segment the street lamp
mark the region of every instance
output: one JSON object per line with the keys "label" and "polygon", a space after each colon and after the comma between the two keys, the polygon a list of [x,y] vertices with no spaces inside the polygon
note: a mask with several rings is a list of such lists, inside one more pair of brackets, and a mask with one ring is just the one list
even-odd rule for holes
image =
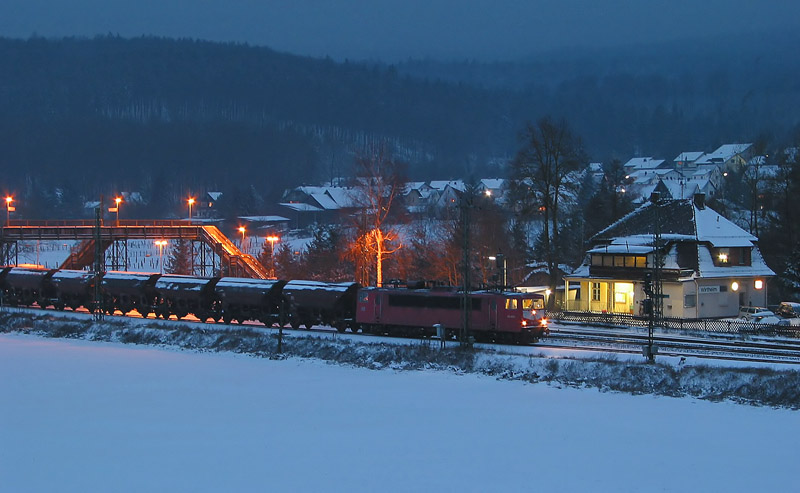
{"label": "street lamp", "polygon": [[271,265],[272,263],[271,272],[271,277],[276,277],[275,272],[275,267],[274,246],[275,242],[280,241],[280,237],[272,235],[266,237],[266,240],[270,242],[271,248]]}
{"label": "street lamp", "polygon": [[156,240],[155,243],[159,248],[159,257],[160,273],[163,274],[163,248],[169,243],[165,240]]}
{"label": "street lamp", "polygon": [[117,225],[119,225],[119,214],[120,204],[121,204],[123,200],[121,197],[117,197],[115,198],[116,210],[116,215]]}
{"label": "street lamp", "polygon": [[15,211],[15,207],[10,204],[14,201],[12,196],[8,196],[5,198],[7,210],[7,218],[6,225],[8,225],[10,220],[10,213],[11,211]]}
{"label": "street lamp", "polygon": [[241,248],[242,252],[245,252],[245,248],[244,245],[246,228],[244,226],[240,226],[238,229],[242,236],[241,243]]}
{"label": "street lamp", "polygon": [[189,217],[190,221],[192,217],[192,207],[195,202],[195,199],[192,197],[190,197],[187,201],[188,205]]}

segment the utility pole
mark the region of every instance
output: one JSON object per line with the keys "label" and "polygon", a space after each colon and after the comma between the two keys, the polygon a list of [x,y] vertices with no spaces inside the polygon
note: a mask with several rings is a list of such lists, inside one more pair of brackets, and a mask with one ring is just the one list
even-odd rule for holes
{"label": "utility pole", "polygon": [[648,297],[645,306],[648,316],[648,342],[643,352],[648,361],[654,362],[658,349],[654,342],[654,325],[662,325],[663,313],[663,302],[664,296],[663,292],[662,269],[664,261],[663,256],[661,232],[661,201],[659,192],[653,192],[650,198],[654,212],[653,247],[653,265],[650,272],[645,275],[644,290]]}
{"label": "utility pole", "polygon": [[101,195],[100,205],[95,210],[95,223],[93,235],[94,243],[94,303],[93,318],[98,321],[104,319],[103,315],[101,281],[105,266],[104,257],[104,252],[101,245],[101,241],[103,204],[103,199]]}
{"label": "utility pole", "polygon": [[468,195],[470,190],[466,190],[463,195],[461,202],[461,212],[463,239],[462,247],[463,251],[463,270],[462,274],[463,288],[462,293],[463,297],[462,302],[463,311],[462,318],[462,325],[460,337],[460,342],[462,347],[466,347],[470,346],[469,336],[471,309],[471,300],[469,295],[471,286],[470,251],[470,211],[472,207],[472,197]]}

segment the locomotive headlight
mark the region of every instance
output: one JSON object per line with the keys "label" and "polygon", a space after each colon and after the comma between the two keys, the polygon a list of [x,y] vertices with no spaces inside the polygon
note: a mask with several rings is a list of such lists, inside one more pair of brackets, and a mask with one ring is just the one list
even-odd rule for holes
{"label": "locomotive headlight", "polygon": [[540,323],[541,323],[542,326],[547,326],[548,322],[549,321],[545,318],[543,318]]}
{"label": "locomotive headlight", "polygon": [[527,322],[526,320],[522,320],[522,323],[521,323],[523,327],[527,326]]}

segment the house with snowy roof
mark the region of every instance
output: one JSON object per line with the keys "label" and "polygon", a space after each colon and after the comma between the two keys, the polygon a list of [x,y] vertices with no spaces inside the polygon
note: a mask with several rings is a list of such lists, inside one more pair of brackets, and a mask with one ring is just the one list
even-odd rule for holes
{"label": "house with snowy roof", "polygon": [[638,157],[636,158],[631,158],[630,160],[623,164],[623,168],[628,175],[637,171],[646,170],[653,170],[660,167],[664,167],[665,163],[665,159],[655,159],[652,157]]}
{"label": "house with snowy roof", "polygon": [[715,165],[726,171],[737,169],[745,165],[753,156],[753,147],[751,143],[738,144],[724,144],[711,153],[706,154],[694,161],[696,165]]}
{"label": "house with snowy roof", "polygon": [[[673,200],[651,200],[595,235],[584,262],[574,273],[564,277],[567,290],[576,285],[580,286],[576,299],[567,301],[566,309],[583,311],[643,314],[644,286],[645,274],[652,274],[657,257],[663,259],[661,270],[664,315],[668,317],[690,318],[732,317],[737,315],[740,306],[765,306],[767,301],[767,280],[775,274],[766,264],[758,248],[756,238],[705,205],[704,195],[698,194],[691,199]],[[657,256],[654,234],[657,220],[660,225],[660,239]]]}
{"label": "house with snowy roof", "polygon": [[689,151],[680,153],[673,161],[675,167],[679,169],[682,168],[691,168],[697,166],[697,160],[701,158],[705,153],[701,151]]}

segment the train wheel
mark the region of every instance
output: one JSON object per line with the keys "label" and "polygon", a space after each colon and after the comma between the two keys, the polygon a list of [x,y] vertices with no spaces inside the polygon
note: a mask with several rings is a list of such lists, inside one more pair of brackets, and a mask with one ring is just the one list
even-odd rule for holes
{"label": "train wheel", "polygon": [[305,321],[304,326],[306,330],[311,330],[313,326],[313,323],[311,322],[306,322]]}

